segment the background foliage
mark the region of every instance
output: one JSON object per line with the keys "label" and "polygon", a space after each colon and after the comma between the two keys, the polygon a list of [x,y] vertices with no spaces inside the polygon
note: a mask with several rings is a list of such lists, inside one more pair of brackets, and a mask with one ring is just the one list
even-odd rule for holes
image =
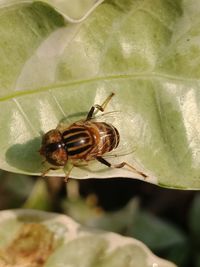
{"label": "background foliage", "polygon": [[190,191],[183,191],[160,188],[156,186],[135,180],[123,179],[96,180],[96,179],[78,181],[71,179],[66,185],[60,177],[53,177],[44,179],[27,176],[11,174],[3,171],[1,174],[0,199],[0,209],[23,208],[31,208],[43,210],[60,212],[68,215],[84,225],[115,232],[141,240],[157,255],[172,261],[182,267],[199,267],[200,233],[199,219],[200,215],[200,196],[198,192]]}

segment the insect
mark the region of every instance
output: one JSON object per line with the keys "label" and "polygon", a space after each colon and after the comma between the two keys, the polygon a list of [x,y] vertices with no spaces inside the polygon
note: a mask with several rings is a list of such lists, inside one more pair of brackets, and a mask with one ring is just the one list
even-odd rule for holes
{"label": "insect", "polygon": [[147,175],[139,171],[134,167],[126,162],[122,162],[118,164],[113,164],[106,160],[104,156],[107,153],[117,148],[120,141],[120,135],[117,129],[111,124],[106,122],[94,120],[94,114],[99,111],[103,112],[113,96],[115,95],[112,92],[101,105],[97,104],[91,107],[85,119],[77,121],[70,125],[62,127],[59,124],[58,127],[47,132],[42,139],[42,144],[40,149],[40,153],[51,166],[41,175],[44,176],[50,170],[54,169],[65,168],[66,165],[70,164],[71,166],[68,170],[65,180],[67,180],[73,167],[80,167],[82,163],[87,163],[93,160],[96,160],[105,165],[112,168],[122,168],[125,166],[129,167],[130,169],[146,178]]}

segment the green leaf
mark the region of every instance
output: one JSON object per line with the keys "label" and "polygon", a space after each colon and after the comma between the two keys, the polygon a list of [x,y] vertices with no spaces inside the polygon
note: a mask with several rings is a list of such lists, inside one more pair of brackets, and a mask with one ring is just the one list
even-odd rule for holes
{"label": "green leaf", "polygon": [[[83,20],[104,0],[74,0],[73,3],[69,0],[40,0],[41,3],[46,3],[51,6],[56,10],[63,15],[66,20],[75,23],[79,22]],[[21,0],[0,0],[0,6],[3,7],[7,7],[18,4],[30,3],[34,3],[38,1],[36,0],[25,0],[27,1]]]}
{"label": "green leaf", "polygon": [[68,200],[68,206],[71,207],[66,210],[67,214],[77,221],[82,223],[87,226],[104,230],[109,231],[113,231],[122,234],[126,236],[130,236],[137,239],[141,241],[151,249],[156,254],[176,263],[179,266],[187,266],[187,262],[190,257],[189,253],[191,248],[188,245],[189,240],[186,236],[186,234],[176,227],[170,223],[160,219],[139,208],[137,199],[132,199],[124,208],[118,211],[112,212],[91,213],[86,213],[83,221],[82,217],[78,214],[80,213],[88,208],[85,202],[82,199],[82,205],[80,209],[80,200],[71,204]]}
{"label": "green leaf", "polygon": [[45,181],[40,179],[41,180],[36,181],[36,182],[32,191],[30,195],[27,199],[25,203],[23,204],[23,208],[32,209],[45,210],[47,211],[51,209],[51,202],[49,193]]}
{"label": "green leaf", "polygon": [[189,252],[188,241],[189,241],[184,233],[173,225],[160,219],[159,219],[152,215],[146,212],[142,211],[137,213],[131,224],[128,228],[126,234],[139,240],[143,242],[151,249],[156,253],[160,255],[164,255],[165,258],[174,262],[179,266],[184,266],[184,263],[188,261],[189,256]]}
{"label": "green leaf", "polygon": [[0,209],[2,210],[6,208],[7,209],[11,209],[21,207],[21,206],[28,197],[34,185],[34,183],[31,177],[26,175],[19,174],[15,174],[7,172],[1,171],[0,173],[1,193]]}
{"label": "green leaf", "polygon": [[[1,145],[0,167],[5,170],[36,175],[40,173],[42,160],[38,152],[41,141],[41,133],[56,127],[67,116],[69,124],[83,117],[94,103],[101,104],[112,91],[115,96],[105,111],[119,111],[121,118],[110,118],[109,122],[113,123],[120,132],[122,147],[129,147],[129,154],[109,160],[117,163],[125,161],[148,175],[146,181],[169,187],[187,189],[200,188],[200,104],[199,82],[200,72],[199,63],[200,9],[198,1],[161,0],[127,1],[111,0],[102,2],[85,20],[78,24],[66,23],[63,16],[50,7],[41,3],[12,5],[13,6],[0,8],[0,52],[1,56],[0,67],[0,109],[3,114],[0,119],[1,130],[0,135]],[[144,178],[127,169],[110,169],[94,161],[85,168],[74,168],[71,174],[74,178],[109,177],[119,177]],[[49,175],[55,175],[54,171]],[[61,171],[58,175],[64,175]]]}
{"label": "green leaf", "polygon": [[61,215],[30,210],[16,210],[14,211],[4,211],[0,212],[0,263],[11,266],[16,266],[19,264],[35,263],[39,267],[39,262],[43,262],[45,267],[69,266],[96,267],[111,266],[118,267],[147,267],[151,266],[170,267],[176,267],[173,263],[168,262],[157,257],[150,252],[145,245],[138,241],[131,238],[126,238],[113,233],[96,231],[92,231],[82,227],[66,216]]}
{"label": "green leaf", "polygon": [[132,225],[131,225],[127,231],[127,235],[129,236],[133,236],[142,241],[154,250],[161,250],[171,246],[175,246],[181,243],[182,244],[186,243],[186,238],[182,232],[169,223],[163,221],[157,218],[152,215],[145,212],[139,212],[133,219]]}

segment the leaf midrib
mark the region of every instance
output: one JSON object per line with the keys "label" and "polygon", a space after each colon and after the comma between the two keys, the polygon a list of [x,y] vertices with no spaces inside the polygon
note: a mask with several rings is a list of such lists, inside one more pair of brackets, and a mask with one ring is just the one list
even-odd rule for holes
{"label": "leaf midrib", "polygon": [[139,73],[137,74],[132,74],[112,75],[92,78],[81,80],[77,80],[65,83],[60,83],[52,85],[42,87],[38,89],[26,90],[15,92],[12,93],[0,98],[0,102],[2,102],[21,96],[29,95],[47,91],[49,90],[62,88],[64,87],[68,87],[90,83],[97,81],[113,80],[128,79],[138,79],[142,80],[159,79],[172,80],[184,82],[190,81],[192,82],[196,82],[200,81],[200,79],[196,78],[191,78],[177,77],[172,75],[156,73]]}

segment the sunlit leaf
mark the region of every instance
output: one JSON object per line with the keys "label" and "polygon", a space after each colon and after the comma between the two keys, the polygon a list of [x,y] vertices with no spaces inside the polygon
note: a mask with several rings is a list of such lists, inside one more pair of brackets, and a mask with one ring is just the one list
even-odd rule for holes
{"label": "sunlit leaf", "polygon": [[[121,136],[121,145],[129,146],[131,153],[109,160],[113,162],[127,161],[148,176],[146,181],[173,188],[200,188],[200,95],[199,84],[200,70],[199,66],[200,52],[199,40],[200,32],[200,5],[198,1],[161,0],[127,1],[109,0],[99,5],[89,16],[80,23],[67,23],[62,14],[55,11],[55,1],[51,7],[42,3],[12,5],[0,8],[0,56],[0,109],[4,115],[0,117],[1,130],[0,134],[1,142],[0,167],[5,170],[36,175],[42,172],[42,159],[38,152],[41,141],[41,133],[56,127],[60,121],[67,117],[69,122],[75,121],[88,111],[94,103],[101,104],[111,91],[116,94],[108,106],[107,111],[119,111],[123,119],[111,118],[110,122],[118,128]],[[94,161],[85,168],[74,168],[70,176],[77,178],[123,177],[144,178],[126,169],[110,169]],[[55,175],[54,171],[49,175]]]}
{"label": "sunlit leaf", "polygon": [[[40,0],[40,2],[46,3],[54,8],[63,15],[66,20],[75,23],[79,22],[83,20],[104,0],[73,0],[73,4],[70,0]],[[39,2],[36,0],[0,0],[0,6],[3,7],[7,7],[15,5]]]}

